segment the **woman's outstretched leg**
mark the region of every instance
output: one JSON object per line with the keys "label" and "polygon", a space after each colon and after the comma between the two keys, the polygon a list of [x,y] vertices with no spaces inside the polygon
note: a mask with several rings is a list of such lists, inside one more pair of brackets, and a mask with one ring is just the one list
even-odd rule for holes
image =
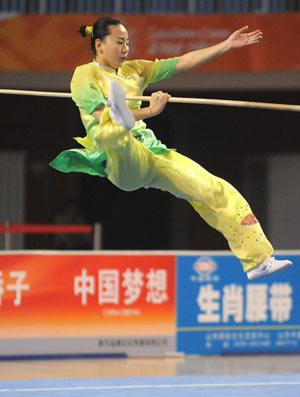
{"label": "woman's outstretched leg", "polygon": [[[149,187],[153,187],[168,191],[178,197],[187,199],[200,216],[211,226],[221,232],[227,240],[232,251],[241,261],[244,271],[248,273],[248,278],[256,278],[269,273],[285,269],[292,264],[288,261],[277,261],[269,257],[273,252],[273,248],[264,233],[259,223],[247,202],[237,190],[226,181],[211,174],[198,164],[186,157],[172,151],[166,156],[159,159],[156,163],[154,176]],[[263,271],[255,272],[256,268],[266,260]]]}

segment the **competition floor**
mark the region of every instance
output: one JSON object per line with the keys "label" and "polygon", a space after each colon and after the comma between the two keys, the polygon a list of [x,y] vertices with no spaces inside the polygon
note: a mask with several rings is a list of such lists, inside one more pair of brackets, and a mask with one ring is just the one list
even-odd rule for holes
{"label": "competition floor", "polygon": [[148,358],[74,360],[60,360],[4,361],[0,362],[0,396],[42,396],[46,397],[55,396],[120,396],[143,397],[148,396],[155,397],[212,396],[216,397],[223,396],[251,396],[260,397],[269,394],[276,397],[300,396],[300,356],[295,355],[287,356],[271,356],[221,357],[210,356],[183,358],[185,357]]}

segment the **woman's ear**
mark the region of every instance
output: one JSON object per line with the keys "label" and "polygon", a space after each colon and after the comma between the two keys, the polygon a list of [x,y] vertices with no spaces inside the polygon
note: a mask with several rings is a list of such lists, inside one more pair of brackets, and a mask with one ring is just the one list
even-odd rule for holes
{"label": "woman's ear", "polygon": [[102,46],[102,41],[100,39],[96,39],[95,42],[95,47],[96,51],[100,51],[100,50]]}

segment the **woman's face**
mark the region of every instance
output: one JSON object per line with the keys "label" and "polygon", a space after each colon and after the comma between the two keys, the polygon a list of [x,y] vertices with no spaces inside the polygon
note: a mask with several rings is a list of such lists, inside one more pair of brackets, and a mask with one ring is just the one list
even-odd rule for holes
{"label": "woman's face", "polygon": [[109,66],[115,69],[118,69],[126,59],[128,55],[129,51],[129,42],[128,33],[126,29],[123,25],[110,25],[109,28],[111,34],[105,37],[104,40],[96,39],[95,43],[96,53],[96,61],[100,64],[105,66]]}

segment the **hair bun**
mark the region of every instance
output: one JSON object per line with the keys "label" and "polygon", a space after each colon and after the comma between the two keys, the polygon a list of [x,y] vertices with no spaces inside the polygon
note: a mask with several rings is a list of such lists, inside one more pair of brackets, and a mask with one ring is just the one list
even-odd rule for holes
{"label": "hair bun", "polygon": [[92,36],[93,32],[93,26],[85,25],[84,25],[79,28],[79,33],[83,36],[81,37]]}

